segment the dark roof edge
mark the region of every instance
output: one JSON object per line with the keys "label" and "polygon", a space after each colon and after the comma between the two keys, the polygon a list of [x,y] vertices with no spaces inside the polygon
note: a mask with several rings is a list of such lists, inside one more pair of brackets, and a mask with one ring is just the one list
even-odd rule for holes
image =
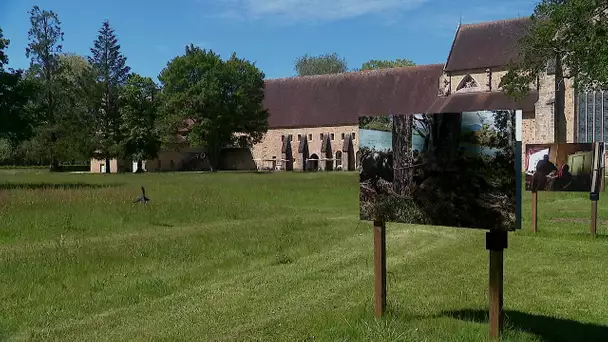
{"label": "dark roof edge", "polygon": [[495,24],[509,22],[525,20],[530,19],[530,15],[526,16],[522,16],[509,18],[501,19],[490,21],[477,22],[477,23],[462,24],[462,26],[471,26],[478,25],[491,24]]}
{"label": "dark roof edge", "polygon": [[455,43],[461,28],[462,24],[462,23],[459,22],[458,26],[453,39],[452,42],[446,61],[444,65],[443,71],[445,72],[449,72],[448,67],[452,53]]}
{"label": "dark roof edge", "polygon": [[330,124],[326,125],[306,126],[298,126],[294,125],[294,126],[287,125],[275,126],[271,126],[268,128],[269,130],[286,129],[302,129],[304,130],[309,129],[328,128],[328,129],[332,128],[348,126],[357,126],[360,124],[357,122],[349,122],[351,123]]}

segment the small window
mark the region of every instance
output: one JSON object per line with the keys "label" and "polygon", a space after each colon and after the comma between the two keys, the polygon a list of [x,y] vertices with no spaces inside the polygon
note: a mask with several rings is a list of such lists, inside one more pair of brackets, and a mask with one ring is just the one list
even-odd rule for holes
{"label": "small window", "polygon": [[272,156],[272,159],[276,159],[276,156]]}
{"label": "small window", "polygon": [[335,139],[335,134],[333,133],[330,134],[330,138],[333,142]]}
{"label": "small window", "polygon": [[281,135],[281,142],[284,142],[285,138],[285,135]]}
{"label": "small window", "polygon": [[355,140],[356,136],[356,133],[352,132],[351,134],[352,136],[352,140]]}
{"label": "small window", "polygon": [[322,133],[321,132],[319,136],[320,140],[321,141],[322,141],[324,137],[324,134]]}
{"label": "small window", "polygon": [[298,134],[297,139],[299,141],[303,140],[302,139],[302,135],[300,134]]}
{"label": "small window", "polygon": [[291,143],[293,140],[293,136],[291,135],[288,136],[289,139],[288,139]]}
{"label": "small window", "polygon": [[341,139],[344,140],[345,138],[345,133],[341,133]]}
{"label": "small window", "polygon": [[313,137],[313,135],[312,134],[308,134],[308,140],[311,141],[312,141]]}

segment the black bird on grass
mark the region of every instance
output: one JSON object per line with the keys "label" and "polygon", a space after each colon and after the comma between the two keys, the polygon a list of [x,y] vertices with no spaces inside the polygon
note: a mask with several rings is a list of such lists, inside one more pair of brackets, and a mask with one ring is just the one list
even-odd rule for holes
{"label": "black bird on grass", "polygon": [[132,203],[136,203],[140,202],[144,204],[148,204],[146,203],[150,201],[150,200],[147,196],[146,198],[145,190],[143,186],[141,186],[142,194]]}

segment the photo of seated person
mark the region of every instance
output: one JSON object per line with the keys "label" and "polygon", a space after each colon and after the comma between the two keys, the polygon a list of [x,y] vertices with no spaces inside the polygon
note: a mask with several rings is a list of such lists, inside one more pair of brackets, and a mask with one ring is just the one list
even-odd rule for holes
{"label": "photo of seated person", "polygon": [[557,174],[557,177],[553,180],[552,189],[554,191],[567,191],[568,187],[572,184],[572,179],[573,179],[572,175],[569,170],[569,165],[565,164],[560,167],[560,169]]}
{"label": "photo of seated person", "polygon": [[602,157],[594,157],[593,143],[562,143],[560,144],[531,144],[526,146],[526,171],[525,175],[526,179],[526,190],[533,191],[557,191],[580,192],[589,192],[591,185],[591,173],[595,158],[604,158],[603,151],[599,152]]}
{"label": "photo of seated person", "polygon": [[535,172],[533,176],[532,191],[545,190],[547,183],[547,176],[551,173],[557,170],[556,166],[549,160],[549,155],[544,155],[542,160],[537,163]]}

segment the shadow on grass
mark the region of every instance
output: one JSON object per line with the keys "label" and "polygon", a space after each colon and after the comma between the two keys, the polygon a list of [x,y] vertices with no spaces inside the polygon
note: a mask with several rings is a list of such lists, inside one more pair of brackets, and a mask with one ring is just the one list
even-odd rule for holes
{"label": "shadow on grass", "polygon": [[0,190],[46,190],[61,189],[68,190],[91,189],[97,189],[106,188],[119,187],[124,185],[124,183],[112,183],[100,184],[78,183],[0,183]]}
{"label": "shadow on grass", "polygon": [[[556,318],[546,316],[536,315],[515,311],[505,310],[505,326],[524,331],[537,335],[544,341],[608,341],[608,326],[577,322],[572,320]],[[482,323],[488,323],[488,311],[468,309],[463,310],[451,311],[442,312],[441,316],[446,316],[462,320],[472,321]]]}

